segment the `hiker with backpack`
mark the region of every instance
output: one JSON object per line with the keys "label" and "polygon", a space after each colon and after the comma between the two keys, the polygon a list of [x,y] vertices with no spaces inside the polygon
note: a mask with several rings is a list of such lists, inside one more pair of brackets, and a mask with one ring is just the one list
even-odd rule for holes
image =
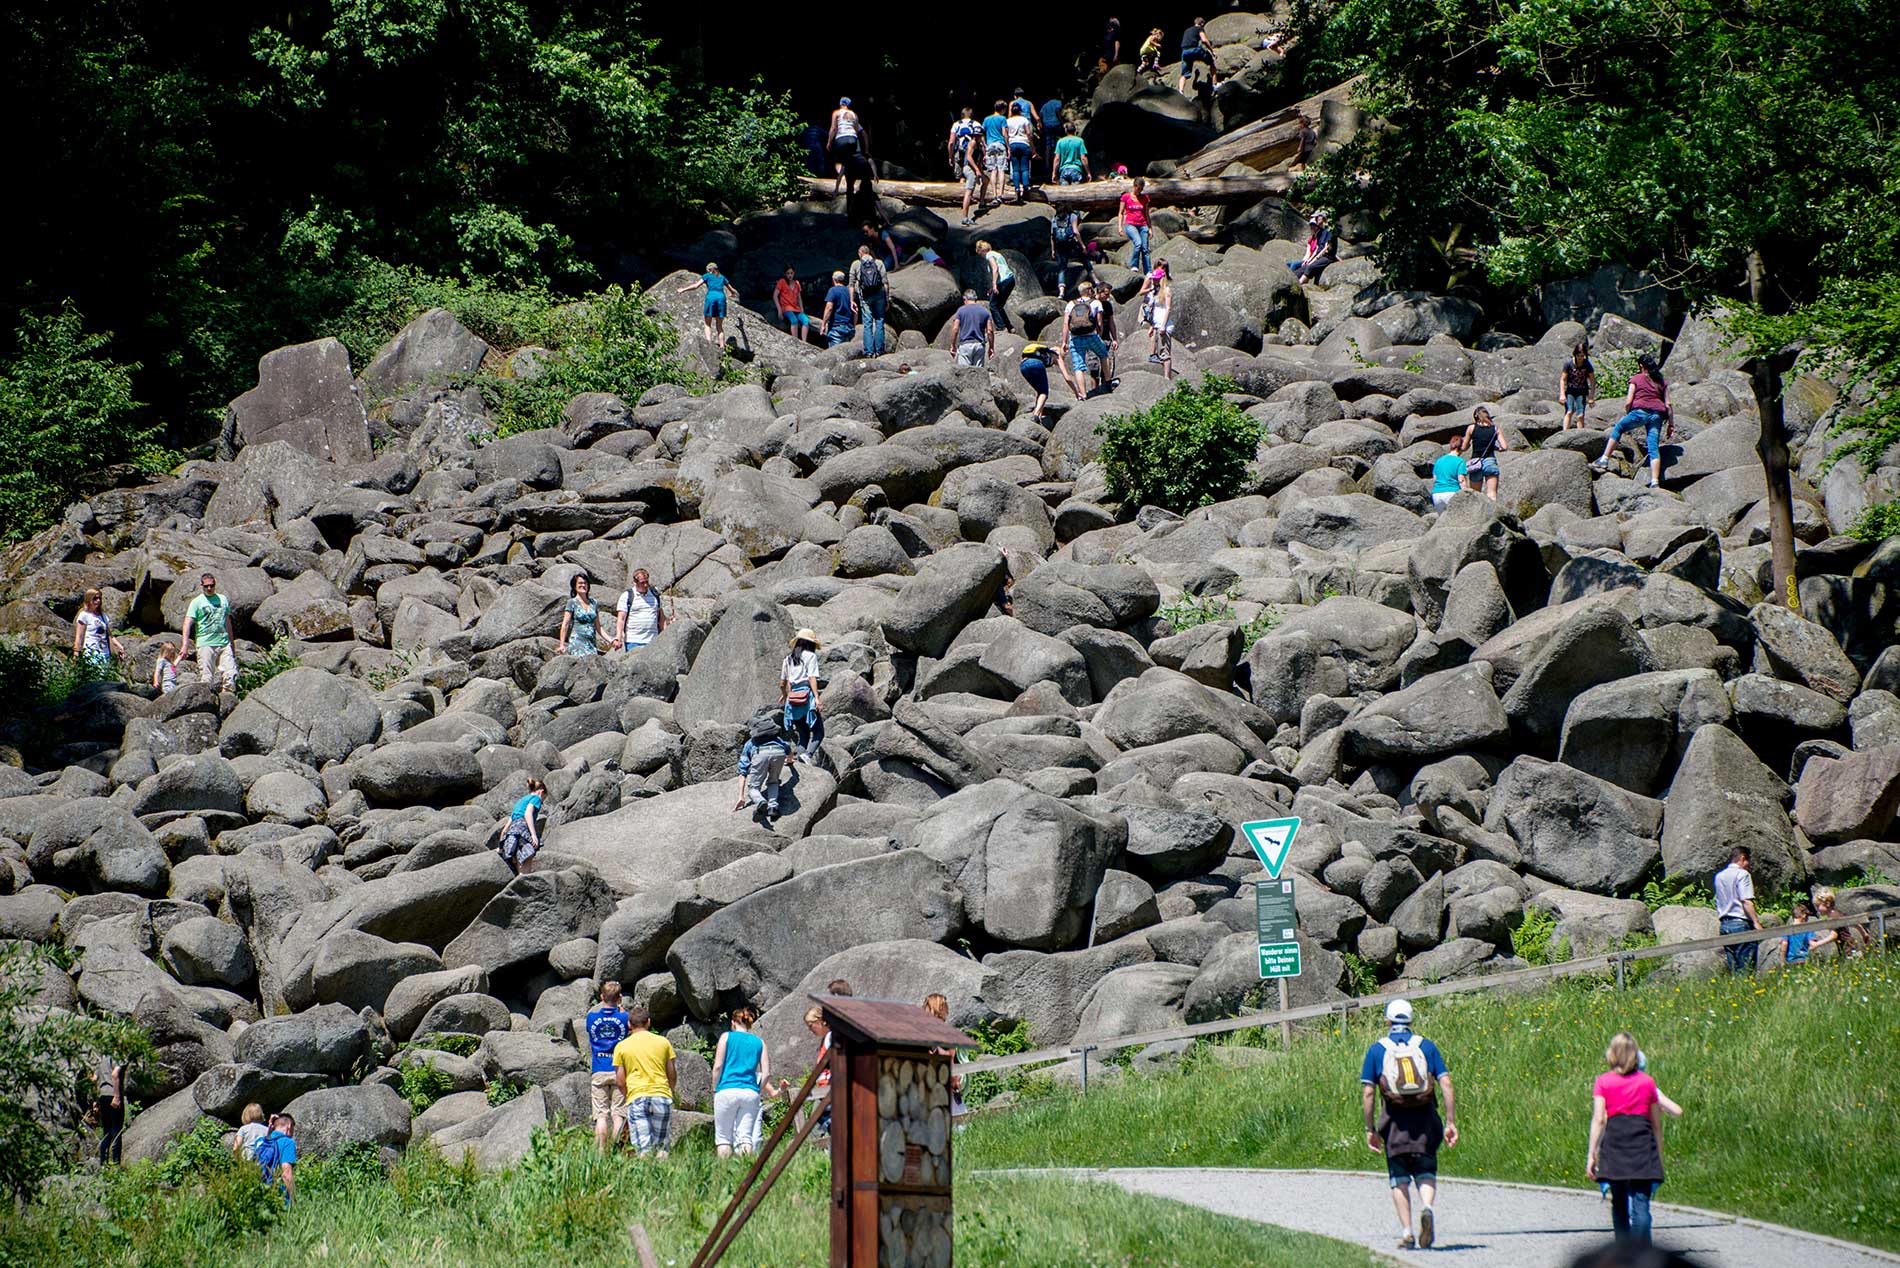
{"label": "hiker with backpack", "polygon": [[1086,143],[1078,133],[1073,121],[1062,124],[1062,136],[1054,143],[1051,161],[1053,179],[1060,185],[1080,184],[1093,179],[1091,171]]}
{"label": "hiker with backpack", "polygon": [[257,1144],[254,1157],[259,1166],[261,1183],[280,1190],[287,1208],[293,1205],[296,1185],[294,1168],[297,1160],[294,1117],[286,1111],[271,1116],[269,1130]]}
{"label": "hiker with backpack", "polygon": [[791,759],[794,764],[802,755],[807,761],[815,757],[825,734],[819,697],[818,637],[812,629],[802,627],[792,638],[790,650],[781,665],[780,698],[783,728],[794,748]]}
{"label": "hiker with backpack", "polygon": [[753,817],[766,826],[780,814],[779,801],[783,771],[792,751],[778,717],[774,711],[765,711],[754,717],[748,726],[747,739],[738,757],[738,772],[741,779],[740,795],[733,808],[735,812],[751,805]]}
{"label": "hiker with backpack", "polygon": [[859,246],[857,259],[852,262],[848,276],[848,285],[855,308],[860,315],[862,324],[862,347],[865,356],[879,356],[885,351],[885,319],[889,294],[887,271],[867,242]]}
{"label": "hiker with backpack", "polygon": [[986,175],[983,128],[972,120],[965,120],[971,125],[960,134],[953,134],[953,142],[956,146],[957,172],[963,187],[961,226],[971,226],[975,224],[974,212],[983,206]]}
{"label": "hiker with backpack", "polygon": [[545,783],[538,777],[528,779],[528,790],[512,807],[510,821],[498,843],[498,851],[516,876],[531,870],[531,861],[541,848],[540,829],[544,803],[547,791]]}
{"label": "hiker with backpack", "polygon": [[1651,1234],[1650,1198],[1664,1178],[1662,1153],[1661,1098],[1654,1079],[1639,1067],[1642,1056],[1632,1035],[1621,1031],[1613,1037],[1605,1054],[1606,1069],[1593,1083],[1593,1110],[1586,1156],[1586,1175],[1590,1180],[1609,1183],[1613,1226],[1618,1242],[1648,1245]]}
{"label": "hiker with backpack", "polygon": [[[1109,383],[1113,378],[1111,350],[1100,333],[1101,305],[1085,292],[1067,305],[1062,318],[1062,352],[1072,374],[1070,382],[1079,400],[1095,388]],[[1092,354],[1098,359],[1093,388],[1083,389],[1091,376],[1088,357]]]}
{"label": "hiker with backpack", "polygon": [[[1449,1069],[1434,1043],[1412,1032],[1413,1013],[1409,1002],[1401,999],[1387,1004],[1388,1034],[1370,1045],[1361,1066],[1362,1108],[1367,1148],[1386,1157],[1392,1202],[1401,1225],[1398,1249],[1429,1248],[1436,1239],[1435,1203],[1438,1149],[1456,1145],[1455,1100]],[[1415,1184],[1419,1195],[1418,1226],[1414,1236],[1409,1189]],[[1435,1102],[1440,1091],[1445,1099],[1442,1118]]]}
{"label": "hiker with backpack", "polygon": [[649,571],[641,567],[632,574],[630,587],[622,593],[617,604],[617,628],[614,643],[629,651],[648,645],[666,628],[668,618],[661,607],[658,593],[652,588]]}
{"label": "hiker with backpack", "polygon": [[1472,423],[1468,425],[1463,437],[1463,448],[1468,470],[1467,480],[1471,487],[1480,491],[1493,502],[1497,502],[1500,471],[1497,455],[1508,450],[1508,445],[1488,408],[1482,405],[1475,407]]}
{"label": "hiker with backpack", "polygon": [[1072,209],[1055,211],[1051,223],[1051,253],[1057,265],[1058,289],[1057,299],[1067,298],[1068,282],[1071,268],[1078,270],[1077,283],[1079,288],[1084,277],[1090,285],[1095,281],[1095,273],[1081,241],[1079,212]]}

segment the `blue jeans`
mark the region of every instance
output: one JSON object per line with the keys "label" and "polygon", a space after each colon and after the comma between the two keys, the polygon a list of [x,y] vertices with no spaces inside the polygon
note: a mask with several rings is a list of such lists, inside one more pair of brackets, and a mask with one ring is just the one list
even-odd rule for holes
{"label": "blue jeans", "polygon": [[[1745,970],[1753,974],[1757,968],[1758,944],[1754,942],[1745,942],[1724,947],[1723,952],[1730,972],[1740,972]],[[1740,917],[1723,917],[1718,922],[1719,932],[1725,935],[1746,931],[1753,928],[1747,919]]]}
{"label": "blue jeans", "polygon": [[885,319],[887,308],[888,296],[885,291],[864,293],[860,306],[862,319],[863,345],[866,355],[881,355],[885,350]]}
{"label": "blue jeans", "polygon": [[833,324],[826,332],[827,347],[835,347],[847,342],[851,339],[855,332],[854,326],[848,322],[841,324]]}
{"label": "blue jeans", "polygon": [[1020,190],[1027,190],[1032,182],[1032,150],[1028,144],[1018,142],[1011,144],[1009,153],[1011,180],[1013,185]]}
{"label": "blue jeans", "polygon": [[1152,266],[1149,252],[1150,234],[1150,226],[1124,224],[1124,233],[1133,245],[1130,261],[1130,267],[1139,274],[1146,274]]}
{"label": "blue jeans", "polygon": [[1567,413],[1582,416],[1586,409],[1586,397],[1582,394],[1568,395],[1564,396],[1564,408]]}
{"label": "blue jeans", "polygon": [[1618,1240],[1644,1245],[1651,1243],[1652,1219],[1650,1209],[1651,1196],[1655,1186],[1650,1181],[1611,1181],[1609,1185],[1614,1232]]}
{"label": "blue jeans", "polygon": [[1613,446],[1625,432],[1640,426],[1646,429],[1647,456],[1650,462],[1657,462],[1660,458],[1660,439],[1664,418],[1658,413],[1639,409],[1630,411],[1614,425],[1611,440]]}
{"label": "blue jeans", "polygon": [[1071,335],[1069,350],[1071,368],[1077,375],[1088,374],[1088,354],[1093,353],[1104,368],[1104,375],[1110,358],[1110,349],[1098,334]]}
{"label": "blue jeans", "polygon": [[788,738],[804,757],[809,758],[815,754],[824,739],[824,726],[822,713],[811,700],[802,705],[794,704],[789,701],[783,707],[783,727]]}

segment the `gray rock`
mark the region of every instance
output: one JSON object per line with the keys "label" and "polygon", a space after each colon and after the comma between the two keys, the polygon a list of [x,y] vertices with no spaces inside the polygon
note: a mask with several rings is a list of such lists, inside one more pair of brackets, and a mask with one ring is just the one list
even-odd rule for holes
{"label": "gray rock", "polygon": [[216,753],[198,753],[175,761],[140,783],[132,808],[139,815],[186,812],[217,811],[243,815],[245,806],[245,794],[242,781],[230,763]]}
{"label": "gray rock", "polygon": [[188,985],[218,986],[239,990],[255,976],[255,966],[242,930],[235,925],[213,917],[203,916],[185,920],[166,933],[161,948],[161,961],[180,981]]}
{"label": "gray rock", "polygon": [[486,973],[478,968],[470,968],[417,973],[403,978],[390,987],[382,1012],[391,1036],[399,1042],[405,1041],[417,1032],[418,1025],[433,1006],[446,999],[459,995],[486,992],[488,985]]}
{"label": "gray rock", "polygon": [[472,1161],[479,1170],[495,1171],[516,1165],[527,1156],[537,1130],[550,1126],[550,1097],[544,1089],[535,1087],[502,1105],[434,1130],[428,1139],[452,1162]]}
{"label": "gray rock", "polygon": [[880,615],[883,633],[893,646],[907,652],[941,658],[955,633],[988,608],[1000,591],[1007,570],[1005,558],[995,548],[971,544],[930,555]]}
{"label": "gray rock", "polygon": [[570,1043],[542,1033],[496,1029],[486,1033],[472,1060],[490,1082],[501,1080],[532,1086],[543,1086],[554,1082],[569,1073],[586,1068],[580,1052]]}
{"label": "gray rock", "polygon": [[1076,807],[1006,780],[995,780],[963,790],[927,809],[906,837],[923,855],[942,863],[970,921],[1001,942],[1043,950],[1057,950],[1078,942],[1088,927],[1089,907],[1108,864],[1128,839],[1122,823],[1087,815]]}
{"label": "gray rock", "polygon": [[1408,959],[1401,973],[1401,980],[1433,983],[1470,975],[1480,970],[1495,957],[1497,948],[1488,942],[1472,938],[1456,938]]}
{"label": "gray rock", "polygon": [[481,767],[474,753],[457,743],[399,741],[387,744],[349,764],[350,786],[363,794],[374,804],[406,806],[421,802],[453,800],[479,792],[482,786]]}
{"label": "gray rock", "polygon": [[192,1084],[191,1093],[202,1113],[236,1125],[246,1105],[257,1103],[269,1114],[282,1109],[299,1096],[325,1085],[328,1076],[317,1074],[285,1073],[237,1063],[223,1063],[205,1070]]}
{"label": "gray rock", "polygon": [[1487,829],[1508,831],[1523,851],[1526,868],[1534,874],[1563,885],[1604,895],[1631,892],[1660,857],[1658,839],[1664,805],[1568,767],[1526,755],[1516,759],[1499,777],[1484,821]]}
{"label": "gray rock", "polygon": [[709,1020],[741,1001],[768,1007],[795,987],[814,964],[852,946],[910,938],[942,942],[963,928],[963,896],[941,865],[919,850],[904,850],[889,855],[818,868],[754,894],[715,913],[673,942],[666,959],[680,984],[682,998],[693,1015]]}
{"label": "gray rock", "polygon": [[512,1017],[505,1003],[490,995],[472,992],[447,996],[434,1002],[416,1023],[414,1032],[418,1037],[441,1033],[483,1035],[496,1031],[507,1032],[512,1028]]}
{"label": "gray rock", "polygon": [[284,1108],[295,1120],[299,1160],[331,1157],[354,1145],[387,1146],[401,1150],[411,1137],[411,1112],[409,1103],[393,1089],[376,1083],[357,1086],[318,1089],[301,1095]]}
{"label": "gray rock", "polygon": [[368,1050],[370,1035],[367,1025],[351,1010],[340,1005],[323,1005],[292,1016],[266,1018],[247,1027],[235,1042],[235,1061],[278,1072],[322,1074],[334,1077],[344,1077]]}
{"label": "gray rock", "polygon": [[326,338],[273,350],[258,361],[258,385],[232,401],[225,418],[220,444],[222,458],[245,446],[281,441],[310,456],[339,464],[369,463],[373,456],[361,392],[351,375],[347,350],[335,339]]}
{"label": "gray rock", "polygon": [[[1277,985],[1259,978],[1257,930],[1233,934],[1217,945],[1190,984],[1184,1000],[1187,1022],[1197,1023],[1277,1005]],[[1338,988],[1345,968],[1342,957],[1317,945],[1303,935],[1298,938],[1302,962],[1302,975],[1288,980],[1290,1004],[1295,1007],[1345,998]]]}
{"label": "gray rock", "polygon": [[1504,696],[1503,707],[1522,743],[1533,752],[1555,754],[1558,750],[1564,719],[1572,701],[1593,686],[1652,671],[1654,667],[1648,648],[1625,615],[1611,609],[1581,611],[1561,625],[1528,663]]}
{"label": "gray rock", "polygon": [[160,1159],[204,1117],[190,1088],[185,1088],[144,1109],[129,1121],[121,1139],[122,1161],[129,1164]]}
{"label": "gray rock", "polygon": [[1817,691],[1845,705],[1852,700],[1860,687],[1860,674],[1830,632],[1778,603],[1760,603],[1748,615],[1757,633],[1755,671],[1767,672]]}
{"label": "gray rock", "polygon": [[467,330],[449,311],[433,307],[407,323],[397,335],[380,349],[362,373],[363,383],[378,395],[389,396],[416,386],[460,384],[477,371],[490,348],[484,341]]}
{"label": "gray rock", "polygon": [[1452,939],[1479,939],[1501,947],[1510,946],[1510,936],[1521,921],[1524,908],[1524,896],[1516,885],[1500,885],[1452,898],[1448,905],[1448,933]]}
{"label": "gray rock", "polygon": [[1272,544],[1282,548],[1293,542],[1327,551],[1363,551],[1395,541],[1423,536],[1427,526],[1422,518],[1403,508],[1358,493],[1304,499],[1281,514],[1272,533]]}
{"label": "gray rock", "polygon": [[230,714],[219,731],[219,745],[224,757],[292,751],[306,751],[308,763],[319,766],[344,759],[361,746],[373,743],[381,733],[382,715],[367,691],[354,680],[313,668],[296,668],[277,675],[247,695]]}
{"label": "gray rock", "polygon": [[1181,1024],[1187,992],[1200,973],[1193,967],[1164,963],[1134,964],[1112,971],[1097,982],[1083,999],[1080,1021],[1072,1040],[1077,1043],[1152,1030],[1168,1029]]}
{"label": "gray rock", "polygon": [[1091,946],[1106,943],[1159,922],[1154,889],[1145,881],[1131,873],[1111,868],[1106,870],[1096,894],[1089,941]]}
{"label": "gray rock", "polygon": [[1592,687],[1575,697],[1565,716],[1558,760],[1565,764],[1643,795],[1652,794],[1698,724],[1727,722],[1731,708],[1717,673],[1706,669],[1685,669],[1640,674]]}
{"label": "gray rock", "polygon": [[1069,643],[1013,623],[985,646],[978,663],[981,669],[1006,683],[1013,694],[1019,694],[1040,682],[1052,683],[1066,701],[1076,705],[1087,705],[1093,701],[1088,665],[1082,653]]}
{"label": "gray rock", "polygon": [[1885,839],[1889,835],[1900,800],[1900,745],[1888,745],[1834,759],[1818,755],[1811,757],[1801,771],[1795,799],[1795,820],[1814,843],[1825,846],[1860,838]]}
{"label": "gray rock", "polygon": [[[1033,631],[1076,641],[1075,637],[1064,632],[1078,625],[1106,630],[1120,629],[1151,616],[1159,607],[1160,597],[1156,583],[1142,569],[1122,564],[1085,564],[1057,559],[1039,565],[1015,586],[1012,605],[1016,618]],[[1087,656],[1087,644],[1076,642]]]}
{"label": "gray rock", "polygon": [[1399,933],[1402,944],[1408,952],[1422,951],[1436,945],[1444,934],[1447,914],[1445,876],[1441,873],[1432,877],[1411,894],[1392,911],[1388,923]]}
{"label": "gray rock", "polygon": [[1154,961],[1155,953],[1143,935],[1134,935],[1086,950],[1048,954],[1017,950],[994,953],[983,958],[983,967],[993,975],[985,984],[986,998],[1001,1016],[1028,1021],[1031,1041],[1041,1045],[1065,1042],[1079,1025],[1082,1002],[1095,983],[1114,970],[1128,965]]}
{"label": "gray rock", "polygon": [[1708,725],[1695,731],[1666,797],[1661,849],[1666,871],[1670,877],[1706,879],[1726,865],[1735,847],[1750,847],[1756,876],[1768,892],[1779,891],[1805,874],[1805,866],[1786,810],[1789,788],[1751,753],[1747,745],[1726,727]]}
{"label": "gray rock", "polygon": [[1416,762],[1458,752],[1497,747],[1510,738],[1509,718],[1491,686],[1491,666],[1482,662],[1430,674],[1354,713],[1344,725],[1345,750],[1350,759],[1365,764],[1387,761]]}
{"label": "gray rock", "polygon": [[1118,803],[1113,807],[1127,822],[1126,854],[1131,867],[1161,882],[1207,872],[1227,856],[1234,835],[1234,826],[1219,816],[1182,805],[1153,806]]}
{"label": "gray rock", "polygon": [[1527,902],[1528,909],[1555,914],[1558,919],[1550,937],[1553,951],[1563,944],[1571,957],[1599,954],[1614,948],[1632,936],[1651,932],[1651,920],[1648,910],[1641,901],[1606,897],[1596,893],[1553,887],[1534,894]]}
{"label": "gray rock", "polygon": [[312,995],[317,1002],[341,1004],[357,1011],[365,1008],[384,1013],[393,992],[402,983],[441,973],[442,961],[432,949],[417,943],[394,943],[360,930],[344,929],[328,935],[317,946],[311,972]]}
{"label": "gray rock", "polygon": [[443,951],[442,964],[451,969],[476,964],[492,974],[540,962],[558,944],[574,937],[591,938],[599,932],[602,922],[614,912],[614,899],[606,883],[589,868],[565,868],[526,874],[513,879]]}

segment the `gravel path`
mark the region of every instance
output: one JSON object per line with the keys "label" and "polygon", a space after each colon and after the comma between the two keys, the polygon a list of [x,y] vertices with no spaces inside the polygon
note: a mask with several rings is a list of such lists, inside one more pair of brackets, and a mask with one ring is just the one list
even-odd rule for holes
{"label": "gravel path", "polygon": [[[1610,1233],[1608,1205],[1592,1192],[1449,1178],[1437,1195],[1438,1245],[1430,1251],[1396,1251],[1397,1227],[1382,1173],[1248,1169],[1124,1168],[1120,1169],[1066,1169],[1043,1172],[1111,1182],[1127,1190],[1177,1200],[1216,1212],[1362,1244],[1403,1264],[1463,1268],[1563,1268],[1577,1252],[1600,1244]],[[1691,1257],[1702,1268],[1759,1268],[1763,1265],[1794,1265],[1800,1268],[1887,1268],[1900,1263],[1900,1257],[1798,1230],[1659,1202],[1653,1208],[1655,1242]]]}

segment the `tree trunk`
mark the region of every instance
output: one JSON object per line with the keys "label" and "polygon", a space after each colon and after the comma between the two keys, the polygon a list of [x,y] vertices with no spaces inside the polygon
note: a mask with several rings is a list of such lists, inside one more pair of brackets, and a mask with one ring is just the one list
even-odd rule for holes
{"label": "tree trunk", "polygon": [[[1270,195],[1286,195],[1291,189],[1291,180],[1283,174],[1261,176],[1178,180],[1156,179],[1146,182],[1145,193],[1153,206],[1188,206],[1235,202],[1252,202]],[[1085,184],[1041,186],[1035,198],[1063,211],[1113,210],[1129,185],[1121,181],[1097,181]],[[961,206],[964,186],[957,182],[890,181],[874,182],[876,195],[927,205]],[[831,198],[836,180],[807,176],[803,178],[811,197]]]}
{"label": "tree trunk", "polygon": [[1217,176],[1236,162],[1260,171],[1275,167],[1297,158],[1302,117],[1319,117],[1321,105],[1328,101],[1347,101],[1360,79],[1355,77],[1231,132],[1180,161],[1177,167],[1183,177]]}
{"label": "tree trunk", "polygon": [[1799,613],[1800,607],[1797,590],[1791,484],[1789,472],[1790,455],[1785,432],[1782,378],[1795,361],[1796,350],[1784,349],[1771,355],[1752,358],[1741,367],[1749,374],[1761,424],[1757,445],[1766,483],[1775,600]]}

